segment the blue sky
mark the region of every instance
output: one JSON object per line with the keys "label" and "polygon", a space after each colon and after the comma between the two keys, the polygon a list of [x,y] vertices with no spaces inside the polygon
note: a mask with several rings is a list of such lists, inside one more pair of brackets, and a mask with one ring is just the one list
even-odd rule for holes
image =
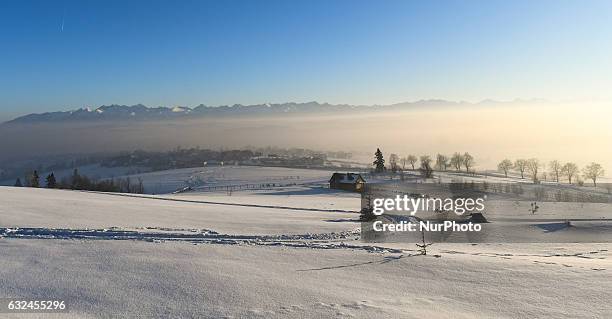
{"label": "blue sky", "polygon": [[313,101],[360,104],[388,103],[429,98],[475,101],[489,98],[503,100],[519,98],[571,99],[612,98],[612,1],[216,1],[30,1],[2,0],[0,7],[0,119],[20,114],[110,104],[183,105]]}

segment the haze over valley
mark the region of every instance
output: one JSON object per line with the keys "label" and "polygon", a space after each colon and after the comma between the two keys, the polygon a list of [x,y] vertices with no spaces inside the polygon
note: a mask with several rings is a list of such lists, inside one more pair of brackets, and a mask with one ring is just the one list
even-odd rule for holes
{"label": "haze over valley", "polygon": [[[538,100],[518,100],[511,102],[484,101],[479,103],[454,102],[439,99],[383,106],[360,106],[320,104],[315,102],[246,106],[185,108],[148,108],[144,106],[110,106],[63,112],[28,115],[0,125],[0,161],[17,160],[49,155],[98,153],[140,150],[168,150],[178,147],[196,147],[218,149],[273,146],[291,148],[297,147],[328,151],[344,151],[367,155],[363,161],[369,163],[372,151],[379,147],[388,153],[409,154],[430,154],[469,151],[477,157],[478,169],[493,169],[502,158],[539,158],[545,161],[556,159],[584,164],[595,161],[603,164],[605,168],[612,168],[612,150],[607,146],[612,136],[612,129],[608,122],[612,115],[611,109],[601,102],[561,103]],[[583,112],[586,104],[590,112]]]}

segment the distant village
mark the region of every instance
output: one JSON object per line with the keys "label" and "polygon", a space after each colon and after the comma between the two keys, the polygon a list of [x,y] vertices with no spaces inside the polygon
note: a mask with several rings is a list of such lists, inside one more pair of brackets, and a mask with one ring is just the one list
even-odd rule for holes
{"label": "distant village", "polygon": [[[351,160],[352,154],[344,152],[319,152],[311,150],[297,148],[293,149],[269,148],[240,150],[214,150],[194,148],[184,149],[178,148],[167,152],[155,152],[137,151],[107,158],[101,161],[101,165],[106,167],[133,166],[149,167],[152,171],[194,167],[207,166],[242,165],[299,168],[350,168],[352,163],[341,160]],[[333,157],[336,161],[328,160]]]}
{"label": "distant village", "polygon": [[[280,148],[276,147],[252,148],[237,150],[215,150],[195,148],[184,148],[178,147],[169,151],[145,151],[141,150],[111,154],[97,154],[85,156],[68,156],[34,161],[22,161],[0,169],[0,181],[14,180],[16,186],[24,186],[37,187],[45,185],[45,181],[50,181],[51,187],[105,190],[114,190],[119,189],[123,192],[134,192],[134,183],[127,182],[125,187],[117,187],[106,185],[94,185],[97,181],[88,179],[77,170],[80,166],[97,165],[108,168],[119,167],[131,167],[138,168],[137,173],[196,167],[241,165],[314,169],[362,169],[364,165],[352,160],[352,154],[348,152],[338,151],[323,152],[301,148]],[[56,181],[52,173],[63,170],[75,170],[70,181]]]}

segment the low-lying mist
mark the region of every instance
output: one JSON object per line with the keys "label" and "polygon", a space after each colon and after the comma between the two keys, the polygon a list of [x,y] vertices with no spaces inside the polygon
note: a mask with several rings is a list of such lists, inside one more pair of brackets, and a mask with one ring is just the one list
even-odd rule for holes
{"label": "low-lying mist", "polygon": [[316,115],[294,114],[232,118],[227,117],[171,120],[159,122],[99,122],[0,126],[0,160],[16,160],[34,156],[56,155],[66,153],[94,153],[131,150],[167,150],[178,146],[226,149],[258,146],[301,147],[322,150],[337,150],[372,153],[379,146],[384,153],[411,154],[428,154],[462,152],[467,151],[475,155],[479,169],[494,168],[499,160],[536,157],[545,162],[554,159],[577,162],[580,166],[592,161],[601,163],[606,169],[612,169],[612,127],[609,123],[612,112],[607,106],[595,105],[557,104],[559,105],[483,105],[467,107],[422,109],[399,111],[374,110],[369,112]]}

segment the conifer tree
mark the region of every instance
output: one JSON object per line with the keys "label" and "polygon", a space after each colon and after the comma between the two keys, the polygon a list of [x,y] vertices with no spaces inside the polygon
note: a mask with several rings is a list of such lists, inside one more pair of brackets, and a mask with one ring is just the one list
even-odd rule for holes
{"label": "conifer tree", "polygon": [[74,189],[78,189],[81,183],[81,178],[78,172],[78,170],[76,167],[73,171],[73,174],[71,180],[71,188]]}
{"label": "conifer tree", "polygon": [[375,171],[378,173],[380,173],[384,171],[385,169],[384,163],[385,163],[384,157],[382,153],[378,147],[377,150],[375,153],[375,157],[376,159],[373,163],[375,166]]}
{"label": "conifer tree", "polygon": [[21,187],[23,186],[21,181],[20,178],[17,178],[17,179],[14,186],[17,187]]}
{"label": "conifer tree", "polygon": [[47,188],[56,188],[57,186],[57,182],[53,172],[47,176],[46,179]]}
{"label": "conifer tree", "polygon": [[31,177],[30,186],[33,187],[37,188],[40,187],[39,180],[39,176],[37,171],[35,169]]}

